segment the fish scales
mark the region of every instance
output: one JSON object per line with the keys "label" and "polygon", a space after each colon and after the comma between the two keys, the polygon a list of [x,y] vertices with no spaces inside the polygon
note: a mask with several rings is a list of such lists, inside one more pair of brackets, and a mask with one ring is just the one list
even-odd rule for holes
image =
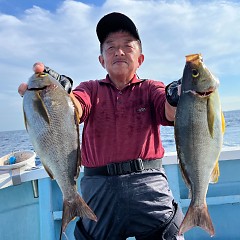
{"label": "fish scales", "polygon": [[97,218],[81,197],[77,191],[76,182],[79,172],[79,168],[81,163],[80,144],[79,140],[78,117],[74,104],[70,97],[60,84],[54,79],[48,75],[44,74],[34,74],[29,80],[28,85],[28,89],[24,95],[23,102],[23,107],[25,123],[28,134],[33,145],[34,149],[40,158],[43,165],[50,177],[55,179],[61,190],[63,195],[63,206],[62,227],[60,235],[60,239],[68,224],[71,220],[77,216],[82,217],[87,217],[96,221]]}
{"label": "fish scales", "polygon": [[[177,152],[181,172],[186,184],[190,191],[191,202],[183,222],[180,227],[179,234],[182,234],[195,226],[199,226],[208,231],[211,236],[214,235],[214,228],[209,214],[207,209],[206,198],[209,182],[217,180],[219,174],[218,169],[218,160],[221,149],[223,138],[223,117],[217,88],[218,84],[218,80],[211,74],[201,60],[201,56],[196,54],[197,61],[193,62],[191,61],[187,62],[183,73],[181,94],[177,108],[175,122],[175,136]],[[197,76],[193,77],[193,70],[198,72]]]}

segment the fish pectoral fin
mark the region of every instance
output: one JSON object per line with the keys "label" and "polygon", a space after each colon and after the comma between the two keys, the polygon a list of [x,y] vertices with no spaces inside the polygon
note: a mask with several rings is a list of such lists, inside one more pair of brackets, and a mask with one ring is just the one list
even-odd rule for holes
{"label": "fish pectoral fin", "polygon": [[50,119],[48,111],[44,103],[40,94],[40,91],[36,91],[35,94],[36,98],[35,98],[33,103],[34,105],[34,110],[39,113],[48,124],[50,124]]}
{"label": "fish pectoral fin", "polygon": [[211,136],[213,139],[214,131],[214,124],[215,116],[214,101],[214,97],[211,95],[208,100],[207,103],[207,114],[208,128]]}
{"label": "fish pectoral fin", "polygon": [[225,131],[225,118],[223,112],[221,112],[221,118],[222,122],[221,120],[222,124],[222,132],[224,135]]}
{"label": "fish pectoral fin", "polygon": [[219,164],[218,159],[215,164],[214,168],[211,174],[210,181],[210,183],[217,183],[218,181],[218,179],[220,175],[220,173]]}

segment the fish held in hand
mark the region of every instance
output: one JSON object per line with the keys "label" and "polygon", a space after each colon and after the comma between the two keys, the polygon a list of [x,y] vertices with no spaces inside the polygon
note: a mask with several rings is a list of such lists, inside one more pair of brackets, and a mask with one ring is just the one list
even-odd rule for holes
{"label": "fish held in hand", "polygon": [[69,222],[77,216],[82,217],[86,217],[95,221],[98,219],[81,197],[77,191],[76,181],[80,171],[81,159],[79,135],[79,118],[77,110],[71,98],[63,88],[60,83],[47,74],[41,73],[33,75],[28,82],[28,88],[23,97],[23,106],[25,125],[34,149],[40,158],[45,169],[51,178],[55,179],[61,190],[63,195],[63,207],[62,226],[60,239]]}
{"label": "fish held in hand", "polygon": [[177,152],[181,174],[189,190],[189,194],[191,201],[184,219],[179,230],[179,236],[197,225],[202,228],[212,236],[216,234],[207,208],[206,197],[209,183],[217,183],[219,175],[219,169],[218,160],[221,150],[225,125],[224,117],[221,108],[218,90],[219,81],[208,69],[205,65],[200,54],[194,54],[186,56],[186,63],[183,74],[180,97],[176,112],[174,129]]}

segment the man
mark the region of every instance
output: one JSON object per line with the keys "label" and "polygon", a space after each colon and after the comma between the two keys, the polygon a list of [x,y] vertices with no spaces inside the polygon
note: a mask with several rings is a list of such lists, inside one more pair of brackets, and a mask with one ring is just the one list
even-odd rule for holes
{"label": "man", "polygon": [[[177,236],[178,228],[183,218],[182,212],[174,200],[168,185],[167,178],[161,164],[164,151],[160,137],[160,125],[173,126],[174,117],[178,98],[177,90],[178,82],[174,82],[166,88],[162,82],[138,78],[136,72],[144,60],[141,42],[137,28],[130,18],[120,13],[113,12],[103,17],[97,25],[97,34],[100,44],[100,52],[99,61],[108,73],[105,79],[80,83],[71,93],[77,104],[84,127],[82,139],[82,163],[84,167],[84,176],[81,180],[81,189],[83,197],[98,218],[97,222],[86,219],[81,219],[77,222],[74,234],[77,239],[114,240],[122,240],[133,235],[137,240],[172,239],[184,239],[183,236]],[[72,80],[64,76],[55,75],[68,92],[70,88]],[[54,71],[37,63],[34,67],[35,72],[44,71],[54,76]],[[27,85],[21,84],[18,91],[23,94]]]}

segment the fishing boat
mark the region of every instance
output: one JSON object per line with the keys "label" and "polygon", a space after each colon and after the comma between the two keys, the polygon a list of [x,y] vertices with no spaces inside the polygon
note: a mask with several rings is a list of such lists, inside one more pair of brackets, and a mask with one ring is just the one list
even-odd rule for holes
{"label": "fishing boat", "polygon": [[[35,153],[27,157],[28,162],[23,161],[20,166],[14,167],[3,163],[9,156],[6,157],[0,161],[0,227],[0,240],[52,240],[59,239],[61,225],[62,209],[62,194],[56,182],[51,180],[41,164],[36,164],[32,162]],[[240,239],[240,176],[239,172],[240,168],[240,148],[230,148],[222,151],[220,157],[220,177],[218,183],[209,185],[207,196],[207,201],[209,212],[215,228],[215,235],[212,239],[204,230],[196,227],[188,231],[185,235],[185,240],[202,240],[206,239],[227,240],[235,240]],[[170,186],[176,200],[181,206],[185,214],[189,204],[188,191],[182,179],[178,166],[176,152],[166,154],[163,160],[163,164],[167,174]],[[76,219],[68,225],[66,232],[65,239],[74,240],[73,233]],[[82,170],[78,182],[83,174]],[[135,238],[128,238],[132,240]]]}

